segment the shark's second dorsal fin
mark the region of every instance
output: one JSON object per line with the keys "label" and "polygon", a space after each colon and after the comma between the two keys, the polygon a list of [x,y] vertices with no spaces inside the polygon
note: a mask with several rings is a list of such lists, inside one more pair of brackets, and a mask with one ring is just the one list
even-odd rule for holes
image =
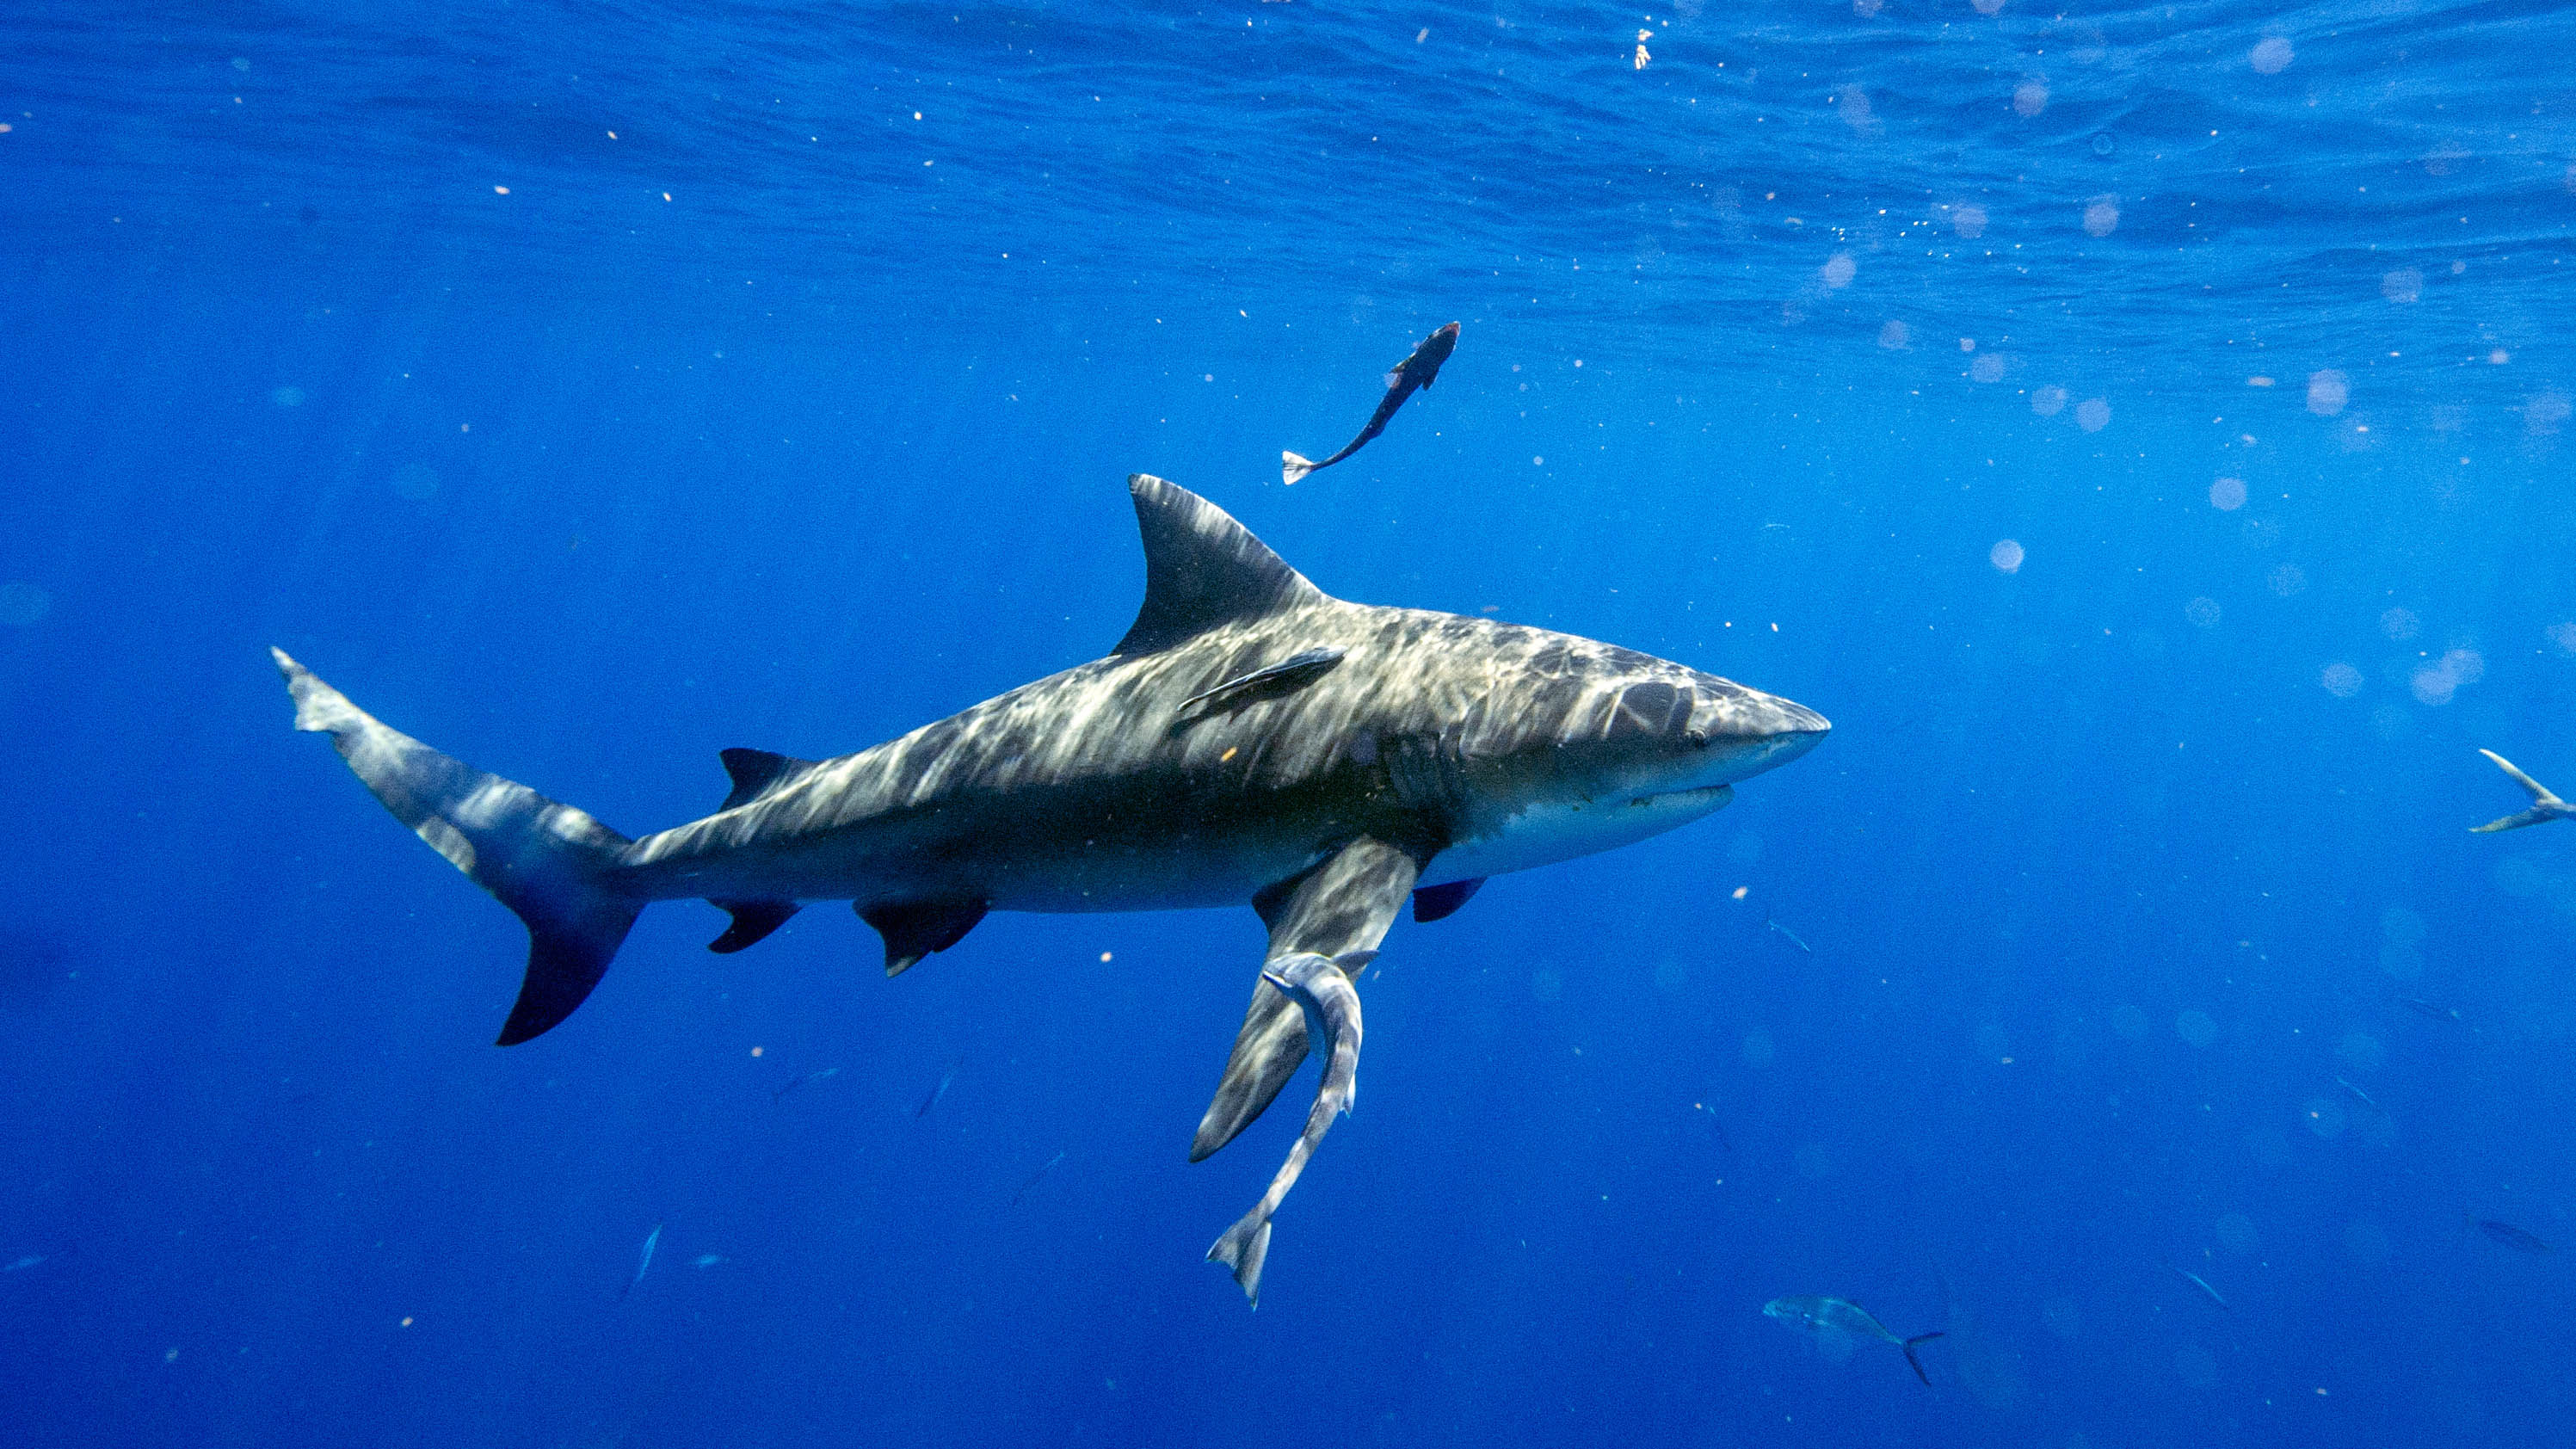
{"label": "shark's second dorsal fin", "polygon": [[1129,480],[1146,555],[1147,593],[1135,622],[1114,651],[1124,656],[1166,649],[1217,626],[1322,601],[1326,596],[1223,510],[1183,488],[1151,475],[1135,474]]}
{"label": "shark's second dorsal fin", "polygon": [[767,751],[737,747],[724,749],[720,755],[733,786],[719,807],[719,811],[730,810],[752,801],[813,769],[815,763]]}

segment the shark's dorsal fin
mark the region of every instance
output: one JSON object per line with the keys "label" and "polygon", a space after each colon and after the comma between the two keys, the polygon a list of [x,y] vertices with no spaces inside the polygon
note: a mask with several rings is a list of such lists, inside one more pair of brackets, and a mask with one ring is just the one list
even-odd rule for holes
{"label": "shark's dorsal fin", "polygon": [[1122,656],[1149,653],[1171,647],[1221,624],[1257,618],[1320,601],[1327,597],[1224,511],[1187,490],[1151,475],[1135,474],[1129,480],[1145,552],[1147,579],[1146,596],[1134,623],[1114,651]]}
{"label": "shark's dorsal fin", "polygon": [[720,754],[733,786],[718,810],[729,810],[754,800],[813,769],[815,763],[767,751],[736,747],[724,749]]}

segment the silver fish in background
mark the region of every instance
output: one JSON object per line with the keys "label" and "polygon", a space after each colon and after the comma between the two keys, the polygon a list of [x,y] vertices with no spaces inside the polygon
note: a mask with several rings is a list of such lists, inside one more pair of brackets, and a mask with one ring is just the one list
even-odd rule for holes
{"label": "silver fish in background", "polygon": [[641,1283],[652,1265],[665,1224],[658,1221],[643,1242],[638,1266],[632,1278],[621,1287],[619,1296],[622,1300],[637,1286]]}
{"label": "silver fish in background", "polygon": [[2497,1220],[2476,1218],[2473,1214],[2464,1213],[2464,1230],[2473,1227],[2491,1241],[2520,1252],[2536,1255],[2554,1252],[2554,1247],[2523,1228]]}
{"label": "silver fish in background", "polygon": [[1793,1328],[1819,1335],[1839,1334],[1858,1339],[1880,1341],[1899,1346],[1918,1378],[1928,1387],[1930,1382],[1915,1348],[1922,1343],[1947,1336],[1939,1330],[1908,1337],[1897,1336],[1860,1305],[1841,1298],[1822,1296],[1790,1296],[1772,1299],[1762,1310],[1764,1314]]}
{"label": "silver fish in background", "polygon": [[2212,1285],[2198,1275],[2168,1263],[2168,1269],[2196,1288],[2221,1310],[2228,1310],[2231,1306]]}
{"label": "silver fish in background", "polygon": [[[817,900],[846,900],[882,936],[887,976],[955,946],[992,910],[1075,912],[1177,909],[1249,902],[1269,931],[1265,970],[1303,953],[1330,960],[1377,948],[1408,897],[1420,922],[1455,912],[1487,877],[1603,851],[1681,826],[1726,806],[1736,783],[1796,759],[1824,738],[1829,722],[1794,702],[1625,648],[1489,619],[1349,603],[1326,595],[1210,502],[1141,473],[1128,484],[1144,542],[1147,588],[1135,622],[1110,655],[1016,689],[890,742],[820,763],[742,748],[722,752],[732,789],[712,816],[632,840],[577,809],[441,753],[377,721],[283,652],[273,651],[303,730],[322,732],[390,812],[523,919],[531,944],[521,988],[498,1041],[524,1043],[562,1023],[596,987],[640,911],[655,900],[707,899],[733,918],[711,950],[741,951]],[[1192,1161],[1211,1155],[1265,1110],[1310,1049],[1300,1003],[1262,974],[1191,1150]]]}
{"label": "silver fish in background", "polygon": [[2576,815],[2576,809],[2503,757],[2490,750],[2480,749],[2483,754],[2532,797],[2534,804],[2527,810],[2471,828],[2472,833],[2499,832],[2523,828]]}

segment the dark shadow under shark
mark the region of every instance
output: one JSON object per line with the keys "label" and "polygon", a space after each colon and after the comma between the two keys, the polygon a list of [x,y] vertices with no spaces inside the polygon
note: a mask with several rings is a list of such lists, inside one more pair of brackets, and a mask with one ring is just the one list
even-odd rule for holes
{"label": "dark shadow under shark", "polygon": [[[1326,596],[1216,506],[1160,478],[1130,478],[1147,560],[1146,600],[1114,652],[858,753],[816,763],[743,748],[722,752],[733,786],[715,815],[638,839],[388,728],[278,650],[301,730],[328,732],[352,769],[394,815],[522,918],[532,938],[524,981],[498,1041],[520,1044],[556,1026],[589,995],[646,903],[703,897],[733,916],[712,950],[750,947],[814,900],[847,900],[883,937],[889,977],[958,942],[990,911],[1132,911],[1251,903],[1270,931],[1264,971],[1190,1155],[1202,1160],[1263,1112],[1307,1054],[1314,1002],[1358,998],[1311,979],[1314,963],[1367,959],[1410,896],[1419,921],[1459,908],[1485,878],[1631,843],[1709,814],[1730,801],[1732,783],[1794,759],[1824,737],[1828,722],[1797,704],[1686,667],[1597,641],[1484,619],[1350,603]],[[1357,1067],[1356,1028],[1330,1086],[1346,1097]],[[1261,1254],[1227,1259],[1256,1300]],[[1274,983],[1285,963],[1302,965],[1297,1000]]]}

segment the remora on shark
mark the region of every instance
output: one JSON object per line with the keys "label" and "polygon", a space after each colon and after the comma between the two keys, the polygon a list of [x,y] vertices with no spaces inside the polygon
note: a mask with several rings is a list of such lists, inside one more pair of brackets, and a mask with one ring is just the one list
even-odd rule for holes
{"label": "remora on shark", "polygon": [[[1583,638],[1479,618],[1349,603],[1324,594],[1211,502],[1141,473],[1129,480],[1146,552],[1147,592],[1134,624],[1109,656],[1034,682],[879,746],[818,763],[742,748],[722,752],[733,787],[714,815],[639,839],[391,730],[279,650],[299,729],[323,732],[393,815],[522,917],[532,941],[522,986],[498,1041],[519,1044],[556,1026],[589,995],[646,903],[704,897],[733,915],[711,950],[748,948],[814,900],[847,900],[883,937],[888,976],[956,944],[990,911],[1121,911],[1251,904],[1270,931],[1263,969],[1308,954],[1330,961],[1375,950],[1409,894],[1419,922],[1451,914],[1488,878],[1641,840],[1721,809],[1736,782],[1794,759],[1824,737],[1828,721],[1799,705],[1681,665]],[[1252,1001],[1190,1154],[1202,1160],[1263,1112],[1309,1051],[1305,1009],[1258,974]],[[1257,1295],[1259,1259],[1236,1275]]]}

